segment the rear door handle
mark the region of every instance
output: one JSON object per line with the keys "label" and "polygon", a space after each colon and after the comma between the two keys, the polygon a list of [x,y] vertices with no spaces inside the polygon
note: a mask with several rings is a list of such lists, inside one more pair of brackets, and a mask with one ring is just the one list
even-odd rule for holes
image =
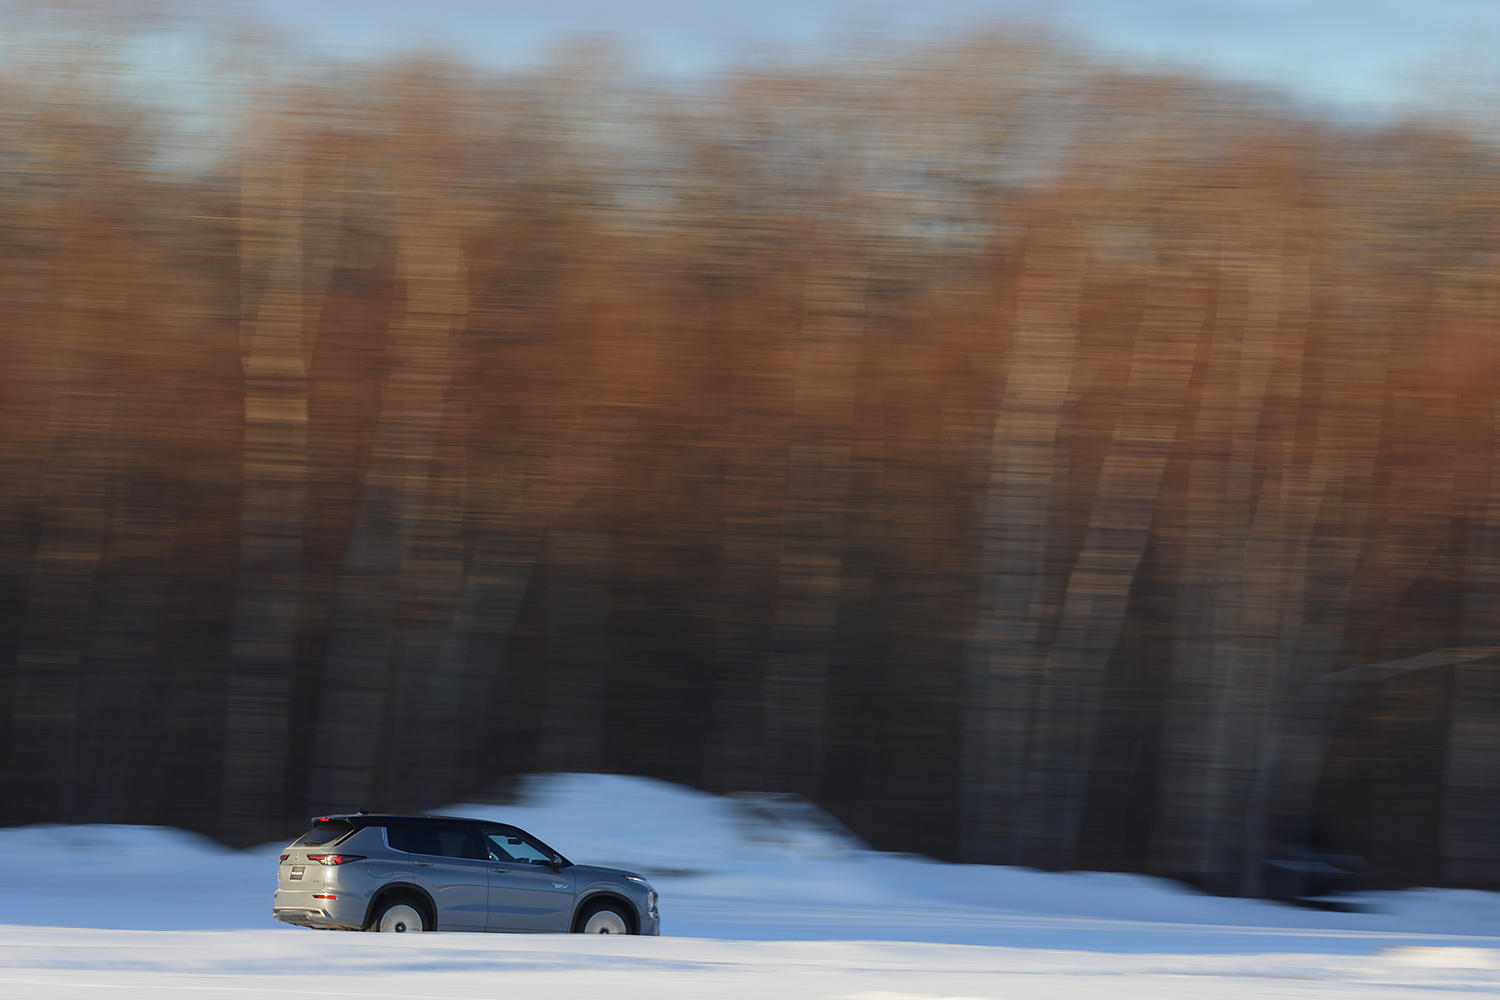
{"label": "rear door handle", "polygon": [[504,873],[508,872],[508,869],[500,867],[490,867],[488,871],[495,873]]}
{"label": "rear door handle", "polygon": [[415,860],[411,863],[415,866],[426,867],[433,865],[433,863],[419,860]]}

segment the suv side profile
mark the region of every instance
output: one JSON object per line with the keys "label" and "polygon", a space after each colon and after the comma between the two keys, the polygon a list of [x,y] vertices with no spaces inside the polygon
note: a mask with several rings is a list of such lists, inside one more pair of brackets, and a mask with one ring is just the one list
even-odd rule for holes
{"label": "suv side profile", "polygon": [[281,853],[272,915],[276,920],[311,928],[405,933],[427,931],[556,932],[660,935],[656,892],[644,876],[623,870],[574,864],[531,834],[508,824],[456,817],[375,815],[361,813],[315,817],[312,829]]}

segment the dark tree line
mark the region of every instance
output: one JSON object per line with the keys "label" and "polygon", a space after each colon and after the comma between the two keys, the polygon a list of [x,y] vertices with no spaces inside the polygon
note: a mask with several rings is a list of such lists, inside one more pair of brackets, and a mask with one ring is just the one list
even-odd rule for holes
{"label": "dark tree line", "polygon": [[1379,884],[1500,885],[1500,515],[1495,404],[1500,199],[1490,147],[1450,131],[1319,123],[1255,94],[1087,65],[1041,43],[991,38],[728,75],[692,96],[583,56],[528,75],[490,76],[429,60],[245,78],[192,158],[163,111],[57,70],[0,73],[0,774],[0,822],[165,822],[247,845],[285,836],[318,811],[434,808],[523,772],[602,771],[650,775],[717,791],[797,791],[830,809],[876,846],[964,861],[1159,872],[1228,892],[1272,894],[1264,861],[1315,848],[1365,855]]}

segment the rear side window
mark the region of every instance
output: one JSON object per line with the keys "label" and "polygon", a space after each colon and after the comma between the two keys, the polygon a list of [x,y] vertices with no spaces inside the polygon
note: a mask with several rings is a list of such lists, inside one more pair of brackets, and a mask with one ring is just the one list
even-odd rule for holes
{"label": "rear side window", "polygon": [[301,847],[329,846],[349,835],[355,828],[353,824],[347,820],[338,818],[315,819],[313,828],[296,841],[292,846]]}
{"label": "rear side window", "polygon": [[393,849],[409,853],[452,858],[476,859],[480,856],[475,849],[473,833],[467,824],[426,822],[422,823],[392,823],[387,826],[387,841]]}

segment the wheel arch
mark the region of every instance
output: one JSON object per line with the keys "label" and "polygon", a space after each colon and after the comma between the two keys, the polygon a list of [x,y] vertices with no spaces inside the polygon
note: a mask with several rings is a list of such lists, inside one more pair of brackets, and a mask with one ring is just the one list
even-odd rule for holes
{"label": "wheel arch", "polygon": [[595,904],[607,902],[615,904],[629,922],[631,935],[640,935],[640,918],[635,905],[624,895],[608,890],[597,890],[582,898],[576,903],[570,929],[571,933],[579,933],[584,917]]}
{"label": "wheel arch", "polygon": [[368,928],[378,908],[393,897],[412,898],[424,908],[431,930],[437,930],[437,909],[430,895],[422,888],[412,883],[394,883],[384,887],[373,895],[367,907],[362,927]]}

